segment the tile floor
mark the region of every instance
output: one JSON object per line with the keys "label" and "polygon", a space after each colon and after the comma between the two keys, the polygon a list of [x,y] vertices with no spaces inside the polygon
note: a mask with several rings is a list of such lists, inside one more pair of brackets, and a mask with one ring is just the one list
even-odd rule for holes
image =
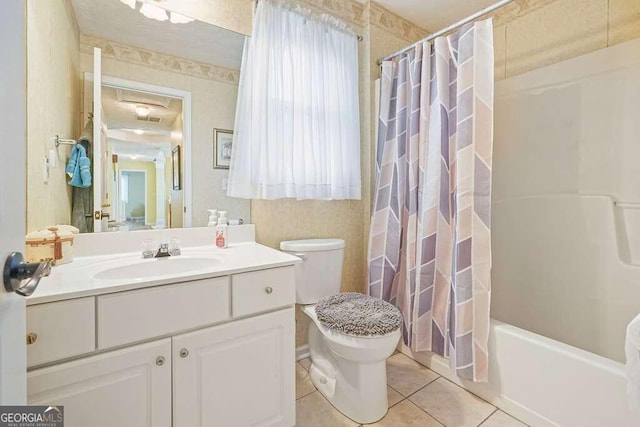
{"label": "tile floor", "polygon": [[[459,427],[522,427],[526,425],[495,407],[400,353],[396,353],[388,359],[387,366],[389,410],[385,418],[370,426],[395,427],[407,426],[426,427],[436,426]],[[358,424],[341,414],[317,391],[310,379],[308,372],[311,359],[304,359],[296,363],[296,427],[343,427],[358,426]]]}

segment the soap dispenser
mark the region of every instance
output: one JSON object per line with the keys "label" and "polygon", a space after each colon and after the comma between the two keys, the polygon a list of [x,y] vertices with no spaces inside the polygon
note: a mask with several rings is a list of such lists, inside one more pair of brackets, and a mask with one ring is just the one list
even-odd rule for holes
{"label": "soap dispenser", "polygon": [[218,211],[214,209],[208,209],[209,215],[208,223],[207,226],[210,227],[215,227],[217,224],[217,215]]}
{"label": "soap dispenser", "polygon": [[215,243],[218,248],[226,248],[228,245],[227,239],[227,235],[228,221],[226,217],[226,211],[221,211],[217,222]]}

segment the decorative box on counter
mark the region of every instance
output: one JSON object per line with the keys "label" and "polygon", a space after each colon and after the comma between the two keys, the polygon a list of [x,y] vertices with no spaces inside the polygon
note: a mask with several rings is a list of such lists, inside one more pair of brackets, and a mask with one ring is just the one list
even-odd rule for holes
{"label": "decorative box on counter", "polygon": [[78,234],[78,229],[72,226],[66,225],[60,225],[29,233],[26,237],[26,258],[28,262],[40,262],[44,260],[53,260],[55,264],[63,264],[73,261],[73,252],[74,234]]}

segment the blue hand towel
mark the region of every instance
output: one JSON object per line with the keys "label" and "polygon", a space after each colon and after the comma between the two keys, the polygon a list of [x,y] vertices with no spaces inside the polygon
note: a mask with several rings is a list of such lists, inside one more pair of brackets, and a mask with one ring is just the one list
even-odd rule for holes
{"label": "blue hand towel", "polygon": [[[90,187],[92,183],[91,170],[90,171],[91,163],[90,159],[86,155],[85,151],[84,157],[80,155],[78,161],[80,172],[80,176],[82,180],[83,187]],[[83,150],[84,153],[84,147]]]}
{"label": "blue hand towel", "polygon": [[77,165],[78,153],[79,153],[78,144],[77,144],[73,146],[69,160],[66,168],[66,172],[69,177],[72,178]]}
{"label": "blue hand towel", "polygon": [[[87,157],[85,148],[80,144],[75,144],[72,153],[72,161],[73,159],[73,154],[77,152],[75,159],[75,165],[71,179],[69,184],[76,187],[86,188],[91,186],[91,175],[90,168],[91,162],[89,158]],[[67,174],[71,163],[71,159],[67,168]]]}

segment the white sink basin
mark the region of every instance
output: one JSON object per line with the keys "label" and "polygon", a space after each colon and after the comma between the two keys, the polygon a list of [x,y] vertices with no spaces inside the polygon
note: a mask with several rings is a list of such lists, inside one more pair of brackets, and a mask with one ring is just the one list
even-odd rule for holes
{"label": "white sink basin", "polygon": [[128,279],[135,280],[149,277],[166,276],[171,276],[183,273],[191,272],[207,268],[220,263],[222,261],[217,258],[206,258],[177,256],[173,257],[146,259],[142,259],[134,263],[109,268],[97,271],[93,276],[95,279],[104,280],[109,280]]}

